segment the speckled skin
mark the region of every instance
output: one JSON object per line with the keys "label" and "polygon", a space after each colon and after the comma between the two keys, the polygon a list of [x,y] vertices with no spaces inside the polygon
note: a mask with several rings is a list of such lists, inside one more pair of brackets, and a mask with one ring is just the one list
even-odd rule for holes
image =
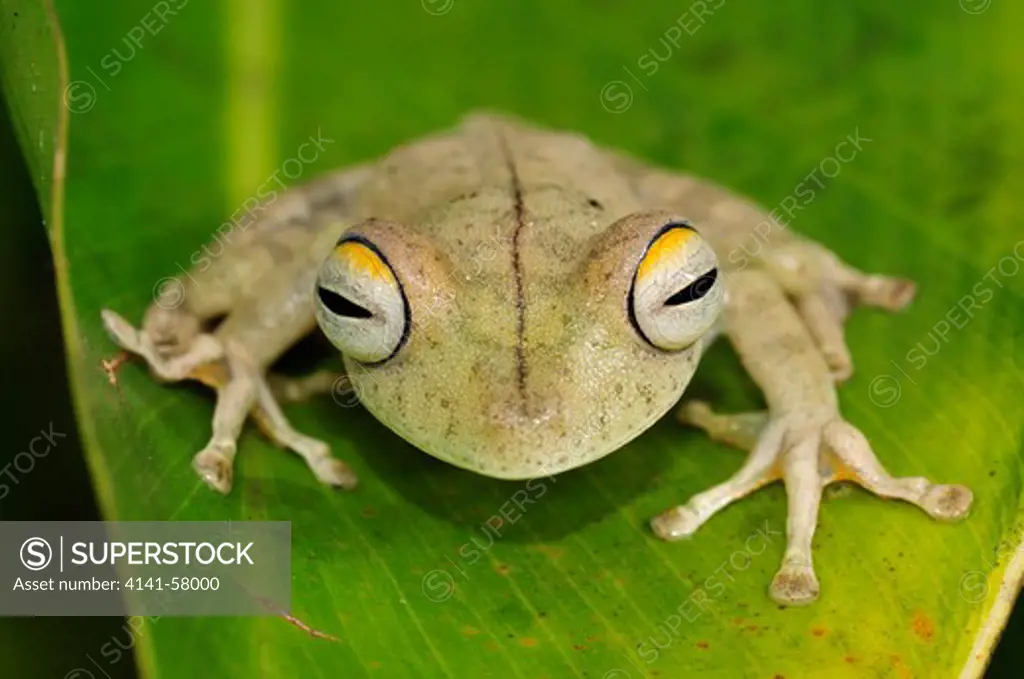
{"label": "speckled skin", "polygon": [[346,369],[364,405],[392,429],[431,455],[489,476],[519,479],[558,473],[602,457],[644,431],[679,400],[697,365],[703,343],[673,354],[658,350],[638,336],[627,316],[627,296],[634,272],[648,242],[667,223],[684,216],[644,205],[607,154],[581,138],[516,126],[489,118],[470,118],[457,134],[446,134],[399,149],[386,158],[368,180],[357,200],[357,214],[379,218],[350,230],[377,244],[392,263],[409,299],[413,327],[407,343],[393,359],[369,368],[346,359]]}
{"label": "speckled skin", "polygon": [[[969,489],[888,475],[859,431],[839,415],[834,385],[853,369],[841,325],[855,303],[897,310],[911,301],[914,286],[907,281],[863,273],[771,220],[764,210],[710,183],[645,165],[574,135],[541,130],[500,115],[473,115],[451,130],[399,148],[375,164],[342,171],[281,195],[205,269],[180,279],[184,302],[176,306],[166,289],[137,330],[111,311],[103,311],[104,323],[117,344],[144,357],[159,380],[202,379],[219,391],[211,441],[192,461],[211,488],[228,493],[239,431],[250,412],[272,439],[303,456],[321,481],[349,488],[356,478],[322,443],[292,430],[276,402],[329,388],[333,380],[320,375],[271,387],[265,373],[280,354],[319,323],[332,338],[332,317],[313,292],[336,278],[335,244],[340,235],[357,235],[380,250],[401,286],[410,311],[407,335],[393,356],[377,364],[344,359],[348,379],[369,411],[398,434],[436,457],[492,477],[529,478],[561,472],[601,458],[641,433],[679,401],[707,344],[719,334],[726,336],[765,395],[767,412],[717,415],[705,403],[684,403],[679,418],[751,453],[734,477],[653,519],[651,528],[665,540],[686,537],[727,504],[777,478],[785,481],[789,506],[786,556],[769,592],[781,604],[807,604],[819,595],[810,550],[823,486],[849,479],[880,495],[913,502],[937,519],[965,517],[972,500]],[[651,241],[667,223],[689,218],[705,242],[684,260],[687,281],[717,264],[722,274],[698,311],[664,322],[690,324],[699,338],[685,350],[665,351],[652,346],[629,319],[630,288]],[[204,326],[226,312],[226,320],[215,329]]]}

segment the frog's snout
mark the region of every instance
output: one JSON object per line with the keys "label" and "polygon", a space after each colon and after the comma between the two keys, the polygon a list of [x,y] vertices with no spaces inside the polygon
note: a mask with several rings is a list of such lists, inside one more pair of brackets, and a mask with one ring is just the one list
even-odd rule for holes
{"label": "frog's snout", "polygon": [[495,403],[490,406],[487,421],[497,430],[503,433],[531,431],[555,424],[562,419],[563,410],[560,406],[560,401],[553,397],[547,398],[531,398],[527,395],[521,394],[518,402],[515,400]]}

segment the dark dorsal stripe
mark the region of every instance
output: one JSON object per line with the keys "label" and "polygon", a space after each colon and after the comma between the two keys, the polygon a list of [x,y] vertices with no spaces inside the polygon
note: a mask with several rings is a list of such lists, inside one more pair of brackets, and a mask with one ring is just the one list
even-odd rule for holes
{"label": "dark dorsal stripe", "polygon": [[504,134],[499,132],[500,146],[510,178],[513,207],[514,228],[512,238],[512,260],[517,318],[516,327],[515,355],[517,375],[517,383],[522,405],[525,411],[527,399],[526,383],[527,369],[525,355],[525,323],[526,307],[523,268],[521,258],[521,237],[525,224],[525,212],[522,186],[513,155]]}

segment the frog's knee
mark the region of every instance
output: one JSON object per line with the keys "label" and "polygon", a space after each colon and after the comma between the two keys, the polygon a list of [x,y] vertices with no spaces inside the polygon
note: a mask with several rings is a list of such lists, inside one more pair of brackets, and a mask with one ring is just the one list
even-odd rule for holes
{"label": "frog's knee", "polygon": [[143,330],[152,342],[154,348],[158,354],[164,357],[177,356],[186,353],[201,330],[200,322],[198,318],[189,312],[179,307],[173,308],[162,306],[158,303],[151,306],[146,312],[142,326]]}

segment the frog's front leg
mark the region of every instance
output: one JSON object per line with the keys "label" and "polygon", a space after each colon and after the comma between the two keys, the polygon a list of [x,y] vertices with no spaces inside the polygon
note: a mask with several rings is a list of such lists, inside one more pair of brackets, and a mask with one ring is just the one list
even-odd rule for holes
{"label": "frog's front leg", "polygon": [[787,546],[783,563],[771,585],[770,596],[781,604],[794,605],[810,603],[818,596],[818,582],[813,569],[811,547],[823,487],[835,481],[853,480],[879,495],[912,502],[936,519],[955,520],[966,515],[973,497],[964,486],[934,484],[922,477],[894,478],[880,465],[863,434],[840,417],[832,374],[806,324],[776,280],[767,272],[751,268],[731,275],[728,290],[728,302],[723,319],[724,329],[745,367],[763,391],[768,405],[768,413],[748,413],[732,416],[718,415],[702,404],[687,404],[680,413],[684,420],[706,429],[712,437],[752,450],[742,469],[727,481],[693,497],[687,504],[671,509],[652,520],[653,532],[667,540],[686,538],[720,509],[777,478],[785,483],[788,503]]}

